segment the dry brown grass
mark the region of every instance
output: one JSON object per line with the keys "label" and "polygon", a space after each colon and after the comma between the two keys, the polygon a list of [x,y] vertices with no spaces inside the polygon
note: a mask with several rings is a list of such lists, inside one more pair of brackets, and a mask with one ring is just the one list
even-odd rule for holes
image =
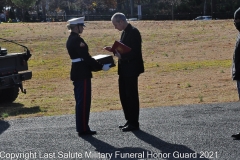
{"label": "dry brown grass", "polygon": [[[201,103],[215,103],[237,101],[238,97],[235,83],[231,79],[231,61],[236,39],[237,32],[233,25],[232,20],[218,20],[216,21],[135,21],[131,23],[139,29],[142,35],[143,43],[143,55],[145,66],[145,73],[139,77],[139,83],[140,105],[142,108],[147,107],[155,107],[192,104]],[[9,105],[1,104],[0,108],[1,115],[11,118],[56,115],[69,114],[73,114],[75,102],[73,96],[73,85],[69,78],[69,72],[71,63],[65,47],[66,40],[69,34],[66,28],[66,23],[18,23],[14,24],[0,24],[1,36],[2,37],[27,45],[33,55],[29,61],[29,68],[33,73],[33,78],[23,83],[27,91],[27,95],[20,94],[17,100],[13,104]],[[91,111],[98,111],[117,110],[121,109],[118,93],[118,80],[117,69],[116,67],[107,72],[100,72],[94,73],[92,81],[92,106]],[[119,39],[120,33],[112,26],[111,22],[97,21],[92,22],[87,22],[87,25],[82,36],[89,45],[91,55],[104,54],[110,54],[102,49],[105,45],[112,45],[113,41]],[[9,52],[18,52],[23,50],[11,44],[1,42],[0,46],[7,48]]]}

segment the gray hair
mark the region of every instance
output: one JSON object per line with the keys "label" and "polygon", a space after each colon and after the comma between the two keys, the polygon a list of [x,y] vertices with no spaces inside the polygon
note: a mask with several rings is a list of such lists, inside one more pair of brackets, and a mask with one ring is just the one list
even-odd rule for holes
{"label": "gray hair", "polygon": [[120,22],[122,19],[122,21],[127,22],[126,17],[123,13],[118,12],[116,13],[111,17],[111,21],[116,20],[116,22]]}

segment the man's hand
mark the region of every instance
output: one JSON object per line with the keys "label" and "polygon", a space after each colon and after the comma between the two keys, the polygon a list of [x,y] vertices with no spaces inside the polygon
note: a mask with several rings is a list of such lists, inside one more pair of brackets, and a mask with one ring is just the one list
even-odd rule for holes
{"label": "man's hand", "polygon": [[110,52],[113,52],[111,50],[112,48],[108,46],[107,46],[102,49],[104,49]]}
{"label": "man's hand", "polygon": [[121,59],[121,55],[116,49],[115,52],[115,56],[119,58],[117,59]]}

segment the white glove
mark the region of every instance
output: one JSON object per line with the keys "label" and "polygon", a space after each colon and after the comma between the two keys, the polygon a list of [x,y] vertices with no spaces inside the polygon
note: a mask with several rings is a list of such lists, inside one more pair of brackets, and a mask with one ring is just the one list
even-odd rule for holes
{"label": "white glove", "polygon": [[104,64],[102,68],[102,70],[107,71],[110,69],[110,65],[112,64]]}

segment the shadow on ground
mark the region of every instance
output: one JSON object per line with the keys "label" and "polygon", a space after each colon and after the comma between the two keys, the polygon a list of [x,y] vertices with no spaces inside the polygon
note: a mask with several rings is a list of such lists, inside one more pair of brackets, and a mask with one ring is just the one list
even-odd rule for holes
{"label": "shadow on ground", "polygon": [[32,114],[36,113],[41,112],[41,110],[39,106],[27,107],[29,108],[25,107],[24,106],[24,105],[20,103],[1,103],[0,106],[0,118],[5,118],[9,116],[15,116],[27,114]]}
{"label": "shadow on ground", "polygon": [[0,121],[0,135],[11,126],[10,125],[8,122],[1,120]]}
{"label": "shadow on ground", "polygon": [[[167,160],[180,159],[194,159],[209,160],[209,159],[202,157],[200,157],[201,155],[192,150],[186,146],[177,144],[172,144],[164,141],[148,133],[141,130],[140,131],[134,132],[133,132],[136,137],[161,151],[161,153],[169,153],[169,156],[165,158],[163,157],[161,157]],[[193,157],[188,157],[191,156]]]}
{"label": "shadow on ground", "polygon": [[[152,135],[141,130],[138,131],[134,131],[133,134],[139,139],[159,150],[159,152],[155,153],[142,148],[131,147],[117,148],[92,136],[82,136],[81,138],[87,141],[93,146],[97,149],[95,149],[96,152],[105,153],[110,153],[113,155],[111,158],[107,157],[107,158],[112,159],[146,159],[144,158],[151,159],[164,159],[169,160],[182,159],[180,160],[189,159],[193,159],[210,160],[204,157],[200,158],[200,154],[192,150],[186,146],[177,144],[172,144],[164,141]],[[126,153],[128,153],[134,155],[133,157],[126,157]],[[144,157],[141,157],[142,153],[144,153]],[[191,156],[193,157],[188,157]],[[97,157],[100,158],[102,157]]]}
{"label": "shadow on ground", "polygon": [[141,157],[141,153],[146,152],[148,151],[142,148],[133,148],[131,147],[117,148],[111,145],[96,138],[92,136],[82,136],[81,138],[87,141],[93,146],[96,148],[95,151],[96,153],[100,153],[104,155],[108,154],[112,154],[112,157],[91,157],[98,159],[105,158],[113,160],[121,159],[128,159],[126,154],[129,153],[133,154],[135,153],[136,155],[130,159],[132,160],[136,160],[144,158],[145,157]]}

